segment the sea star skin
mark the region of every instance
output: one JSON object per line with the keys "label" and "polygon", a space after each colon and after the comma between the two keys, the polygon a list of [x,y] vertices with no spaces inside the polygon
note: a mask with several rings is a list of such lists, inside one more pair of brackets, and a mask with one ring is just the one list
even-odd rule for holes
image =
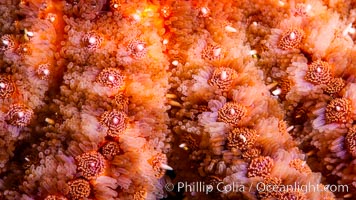
{"label": "sea star skin", "polygon": [[89,196],[91,191],[89,182],[83,179],[77,179],[73,180],[68,183],[69,189],[69,194],[72,199],[80,199],[85,198]]}
{"label": "sea star skin", "polygon": [[67,200],[67,198],[62,196],[53,195],[49,195],[43,200]]}
{"label": "sea star skin", "polygon": [[210,45],[208,45],[203,49],[202,54],[202,58],[210,61],[215,60],[217,60],[221,58],[222,57],[221,52],[222,50],[220,46],[218,45],[208,44]]}
{"label": "sea star skin", "polygon": [[50,71],[49,64],[41,64],[40,66],[39,64],[37,71],[37,75],[38,75],[40,79],[45,80],[49,80],[50,75]]}
{"label": "sea star skin", "polygon": [[90,51],[94,51],[99,49],[103,41],[103,38],[98,34],[94,32],[89,32],[84,35],[82,39],[83,45]]}
{"label": "sea star skin", "polygon": [[[58,0],[52,1],[32,0],[0,1],[0,114],[0,199],[84,199],[93,200],[122,199],[144,199],[153,200],[165,198],[208,199],[350,199],[356,195],[352,188],[347,192],[328,191],[320,182],[351,187],[356,178],[355,159],[354,121],[356,117],[355,50],[356,35],[353,1],[336,1],[309,0],[305,2],[248,0],[234,1],[229,0],[213,1],[180,0],[174,1],[102,0]],[[211,192],[183,191],[179,193],[163,184],[179,185],[179,182],[200,183],[215,187]],[[322,190],[318,192],[302,191],[295,187],[282,191],[258,191],[256,183],[275,185],[278,190],[290,184],[310,184]],[[252,190],[241,192],[229,191],[219,192],[217,187],[227,187],[242,180]]]}
{"label": "sea star skin", "polygon": [[0,98],[3,99],[8,98],[14,93],[16,88],[15,85],[10,76],[2,75],[0,75]]}
{"label": "sea star skin", "polygon": [[104,156],[97,152],[87,152],[85,153],[80,155],[76,157],[78,167],[77,168],[78,171],[80,171],[83,177],[90,180],[96,178],[105,172],[106,164]]}
{"label": "sea star skin", "polygon": [[290,29],[283,33],[278,43],[278,48],[285,50],[296,49],[300,47],[305,34],[303,30],[299,29]]}
{"label": "sea star skin", "polygon": [[108,135],[115,137],[123,133],[125,130],[127,126],[126,123],[126,114],[121,111],[113,110],[112,111],[108,111],[104,112],[101,116],[101,123],[108,128]]}
{"label": "sea star skin", "polygon": [[8,123],[14,126],[23,127],[27,126],[30,123],[34,113],[32,109],[30,108],[29,108],[23,104],[12,104],[10,108],[6,115],[6,116]]}
{"label": "sea star skin", "polygon": [[345,139],[345,145],[348,152],[354,157],[356,157],[356,127],[354,126],[349,129]]}
{"label": "sea star skin", "polygon": [[16,43],[15,39],[13,35],[6,34],[0,37],[0,51],[4,52],[7,51],[14,51],[16,47]]}
{"label": "sea star skin", "polygon": [[161,166],[162,164],[166,164],[167,162],[167,157],[163,154],[157,153],[159,154],[157,154],[149,161],[152,166],[153,169],[155,173],[155,175],[158,179],[159,178],[163,177],[165,173],[165,171]]}
{"label": "sea star skin", "polygon": [[254,145],[256,140],[256,131],[252,130],[254,129],[242,128],[235,128],[230,132],[228,138],[227,136],[228,142],[227,146],[231,148],[237,148],[242,150],[246,150]]}
{"label": "sea star skin", "polygon": [[96,78],[96,82],[97,82],[106,87],[113,88],[119,88],[123,86],[124,82],[124,77],[121,73],[121,70],[114,68],[106,68],[101,71]]}
{"label": "sea star skin", "polygon": [[274,163],[273,158],[260,156],[261,157],[253,158],[248,168],[248,172],[247,176],[250,177],[265,177],[270,175]]}
{"label": "sea star skin", "polygon": [[210,85],[215,86],[222,90],[229,90],[234,80],[237,76],[237,72],[234,70],[230,68],[222,67],[220,67],[215,69],[210,79],[209,78],[209,83]]}
{"label": "sea star skin", "polygon": [[241,119],[246,116],[247,112],[247,111],[246,107],[238,103],[231,102],[227,102],[219,111],[218,120],[219,120],[232,125],[237,125]]}
{"label": "sea star skin", "polygon": [[135,40],[130,41],[127,48],[130,55],[131,55],[135,58],[141,58],[145,57],[147,53],[146,44],[146,43],[140,40],[135,39]]}
{"label": "sea star skin", "polygon": [[350,118],[351,112],[352,111],[351,102],[349,99],[345,98],[338,98],[333,100],[327,105],[325,113],[326,121],[328,123],[343,123],[347,122]]}
{"label": "sea star skin", "polygon": [[308,81],[314,84],[328,84],[332,79],[332,73],[330,64],[324,61],[318,60],[310,64],[307,72],[305,78]]}
{"label": "sea star skin", "polygon": [[119,154],[121,150],[120,151],[120,147],[118,143],[113,141],[110,141],[108,142],[101,147],[101,152],[104,157],[108,160],[112,160],[114,157],[115,156]]}

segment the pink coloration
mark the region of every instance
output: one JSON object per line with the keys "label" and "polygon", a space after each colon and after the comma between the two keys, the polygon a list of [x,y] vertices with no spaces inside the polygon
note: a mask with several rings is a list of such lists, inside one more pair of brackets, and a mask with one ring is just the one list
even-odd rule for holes
{"label": "pink coloration", "polygon": [[133,56],[135,58],[141,58],[145,57],[147,52],[146,45],[143,41],[137,40],[136,39],[131,41],[130,41],[127,47],[128,49],[129,54]]}
{"label": "pink coloration", "polygon": [[106,68],[101,71],[96,78],[96,82],[97,82],[106,87],[113,88],[119,88],[123,86],[124,84],[124,77],[122,74],[121,70],[120,70],[116,68]]}
{"label": "pink coloration", "polygon": [[69,194],[73,200],[78,200],[89,197],[91,190],[90,183],[87,181],[83,179],[76,179],[69,182],[68,183],[69,190]]}
{"label": "pink coloration", "polygon": [[106,168],[105,159],[100,153],[96,152],[87,152],[76,157],[77,163],[77,170],[81,173],[83,177],[90,180],[90,179],[94,179],[103,174]]}
{"label": "pink coloration", "polygon": [[23,104],[15,104],[11,105],[9,110],[6,115],[6,119],[9,124],[14,125],[12,126],[24,127],[30,124],[32,118],[34,113],[32,109],[30,108],[29,108]]}
{"label": "pink coloration", "polygon": [[238,125],[239,121],[247,115],[247,108],[244,106],[238,103],[234,102],[227,102],[218,112],[218,121],[221,121],[231,125],[234,126]]}
{"label": "pink coloration", "polygon": [[8,98],[14,93],[16,88],[15,85],[10,76],[6,75],[0,75],[0,99],[4,99]]}
{"label": "pink coloration", "polygon": [[126,127],[126,115],[124,112],[120,111],[113,109],[115,110],[109,111],[107,111],[102,114],[100,120],[101,124],[102,124],[108,128],[108,135],[112,136],[113,137],[117,137],[125,131]]}
{"label": "pink coloration", "polygon": [[100,35],[92,31],[85,34],[84,35],[82,39],[83,44],[88,50],[93,51],[99,49],[102,43],[103,39]]}

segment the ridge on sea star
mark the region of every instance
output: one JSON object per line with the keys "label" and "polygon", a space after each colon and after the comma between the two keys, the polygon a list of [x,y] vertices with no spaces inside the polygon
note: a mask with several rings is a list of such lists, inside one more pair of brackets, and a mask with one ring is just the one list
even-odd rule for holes
{"label": "ridge on sea star", "polygon": [[294,1],[290,0],[86,0],[0,0],[0,199],[9,200],[60,200],[73,199],[100,200],[217,199],[284,199],[315,200],[352,199],[356,197],[356,68],[356,16],[355,1],[327,0]]}

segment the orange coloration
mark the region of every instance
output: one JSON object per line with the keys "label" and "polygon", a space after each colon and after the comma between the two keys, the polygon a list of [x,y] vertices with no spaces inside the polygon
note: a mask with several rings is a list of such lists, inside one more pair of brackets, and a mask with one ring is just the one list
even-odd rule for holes
{"label": "orange coloration", "polygon": [[165,154],[159,153],[158,153],[149,160],[149,162],[151,165],[154,171],[155,175],[156,178],[160,178],[164,176],[165,172],[165,171],[166,170],[162,169],[161,164],[167,164],[167,158]]}
{"label": "orange coloration", "polygon": [[115,96],[115,103],[117,107],[118,110],[121,110],[125,112],[126,114],[128,111],[129,100],[128,98],[124,93],[120,93],[116,95]]}
{"label": "orange coloration", "polygon": [[227,102],[218,112],[218,121],[221,121],[231,125],[234,126],[238,125],[240,120],[246,116],[247,115],[247,111],[246,107],[238,103],[234,102]]}
{"label": "orange coloration", "polygon": [[147,52],[146,45],[143,41],[137,40],[133,40],[131,41],[130,41],[127,47],[128,49],[129,54],[133,56],[135,58],[141,58],[145,57]]}
{"label": "orange coloration", "polygon": [[345,81],[341,78],[333,78],[327,85],[325,89],[324,90],[327,94],[331,94],[330,95],[339,93],[345,86]]}
{"label": "orange coloration", "polygon": [[349,99],[345,98],[338,98],[334,99],[327,105],[325,113],[326,123],[346,123],[351,117],[351,110],[352,112],[351,102]]}
{"label": "orange coloration", "polygon": [[113,88],[121,88],[124,84],[124,77],[122,74],[121,70],[120,70],[116,68],[106,68],[101,71],[96,78],[96,82],[97,82],[106,87]]}
{"label": "orange coloration", "polygon": [[17,52],[20,56],[24,58],[25,56],[30,55],[32,54],[32,50],[29,44],[27,43],[24,43],[20,44],[17,50]]}
{"label": "orange coloration", "polygon": [[6,121],[13,126],[24,127],[30,124],[32,118],[34,113],[32,109],[22,104],[15,104],[11,105],[9,110],[6,115]]}
{"label": "orange coloration", "polygon": [[117,10],[121,7],[122,1],[123,0],[110,0],[110,8],[113,10]]}
{"label": "orange coloration", "polygon": [[44,80],[48,80],[50,75],[50,73],[49,64],[41,64],[40,66],[39,64],[37,71],[37,75],[38,75],[40,79]]}
{"label": "orange coloration", "polygon": [[164,7],[163,5],[160,11],[160,13],[164,18],[168,18],[171,14],[171,8],[169,6],[165,5]]}
{"label": "orange coloration", "polygon": [[90,179],[94,179],[103,174],[106,168],[105,159],[100,153],[96,152],[88,152],[80,155],[75,158],[77,162],[77,170],[81,173],[83,177],[90,180]]}
{"label": "orange coloration", "polygon": [[267,184],[276,185],[280,185],[282,184],[282,180],[281,179],[277,177],[273,177],[267,176],[268,177],[264,177],[264,181],[263,182]]}
{"label": "orange coloration", "polygon": [[98,34],[92,31],[85,34],[84,35],[82,39],[82,42],[85,47],[89,50],[91,51],[95,51],[95,50],[99,49],[103,41],[103,38]]}
{"label": "orange coloration", "polygon": [[288,133],[287,130],[287,123],[285,121],[281,120],[278,122],[278,129],[281,134],[287,134]]}
{"label": "orange coloration", "polygon": [[289,162],[289,166],[295,169],[301,173],[309,174],[312,173],[311,169],[309,167],[306,163],[306,162],[300,159],[293,159],[293,160]]}
{"label": "orange coloration", "polygon": [[306,5],[301,3],[298,3],[295,8],[294,13],[295,16],[306,16],[307,14],[307,9],[308,9]]}
{"label": "orange coloration", "polygon": [[247,150],[242,153],[242,158],[247,160],[251,160],[252,159],[260,156],[262,152],[261,151],[259,148],[248,148]]}
{"label": "orange coloration", "polygon": [[278,47],[279,48],[283,50],[288,50],[295,49],[299,48],[303,40],[305,33],[304,35],[304,31],[298,28],[293,28],[284,32],[279,40],[277,45]]}
{"label": "orange coloration", "polygon": [[142,15],[143,17],[147,18],[152,17],[154,16],[154,12],[157,10],[155,6],[151,5],[147,7],[143,10]]}
{"label": "orange coloration", "polygon": [[200,142],[200,138],[199,138],[195,135],[187,133],[185,134],[183,134],[181,138],[181,143],[184,143],[187,147],[192,149],[195,150],[199,148]]}
{"label": "orange coloration", "polygon": [[234,80],[237,76],[237,72],[233,69],[224,67],[220,67],[215,69],[211,77],[208,82],[211,86],[215,86],[220,89],[224,91],[226,91],[230,89],[232,85]]}
{"label": "orange coloration", "polygon": [[55,195],[49,195],[43,200],[67,200],[67,198],[63,196]]}
{"label": "orange coloration", "polygon": [[9,98],[15,91],[16,87],[14,82],[12,81],[11,76],[5,75],[0,75],[0,99],[2,99]]}
{"label": "orange coloration", "polygon": [[171,60],[171,64],[174,66],[178,66],[180,64],[184,65],[186,62],[186,57],[184,55],[178,54],[179,55],[174,55]]}
{"label": "orange coloration", "polygon": [[284,200],[307,200],[307,199],[303,191],[297,190],[289,190],[291,191],[286,191],[282,193],[280,197],[277,199]]}
{"label": "orange coloration", "polygon": [[6,34],[2,36],[1,35],[0,42],[0,52],[8,51],[12,51],[15,50],[17,44],[16,43],[15,37],[12,35]]}
{"label": "orange coloration", "polygon": [[228,135],[227,139],[228,141],[227,146],[230,148],[236,148],[242,150],[246,150],[252,147],[255,143],[257,135],[255,130],[243,127],[244,128],[236,128],[231,131]]}
{"label": "orange coloration", "polygon": [[218,45],[217,45],[210,44],[206,46],[203,50],[201,54],[202,58],[206,60],[212,61],[213,60],[217,60],[221,58],[222,56],[222,48]]}
{"label": "orange coloration", "polygon": [[354,127],[349,128],[348,132],[345,138],[345,146],[347,151],[354,157],[356,157],[356,126],[352,126]]}
{"label": "orange coloration", "polygon": [[308,66],[308,70],[305,76],[305,80],[312,83],[317,85],[322,84],[327,84],[332,80],[333,76],[332,72],[332,68],[330,64],[326,62],[319,60],[313,62]]}
{"label": "orange coloration", "polygon": [[56,18],[58,18],[56,14],[50,13],[48,13],[46,17],[46,19],[53,23],[58,19]]}
{"label": "orange coloration", "polygon": [[147,194],[146,190],[142,190],[144,189],[137,191],[136,191],[133,196],[133,200],[145,200],[147,198]]}
{"label": "orange coloration", "polygon": [[258,192],[258,196],[262,199],[270,199],[268,198],[274,199],[279,197],[283,194],[283,190],[279,191],[278,188],[281,187],[282,183],[282,181],[280,178],[276,177],[273,177],[268,176],[264,177],[264,182],[263,180],[264,185],[271,187],[269,188],[273,188],[275,189],[267,190],[259,190]]}
{"label": "orange coloration", "polygon": [[278,83],[278,87],[279,86],[281,90],[281,94],[280,96],[284,98],[291,89],[292,85],[293,87],[293,83],[290,79],[286,78],[282,78]]}
{"label": "orange coloration", "polygon": [[83,179],[76,179],[72,181],[71,180],[68,184],[69,188],[69,194],[73,200],[78,200],[89,197],[91,190],[91,188],[89,182]]}
{"label": "orange coloration", "polygon": [[269,176],[271,172],[274,165],[274,162],[272,158],[268,156],[260,156],[260,157],[252,159],[252,160],[248,168],[247,177],[264,177]]}
{"label": "orange coloration", "polygon": [[108,128],[108,135],[112,136],[113,137],[117,137],[125,131],[126,127],[126,115],[124,112],[116,110],[111,110],[113,111],[107,111],[102,114],[101,117],[100,121],[101,123],[102,124]]}
{"label": "orange coloration", "polygon": [[206,18],[204,17],[209,17],[210,13],[210,9],[207,7],[201,7],[199,11],[199,17]]}
{"label": "orange coloration", "polygon": [[104,157],[109,160],[112,160],[114,156],[119,154],[120,152],[120,147],[119,143],[112,141],[110,141],[103,145],[102,149],[101,147],[101,152]]}
{"label": "orange coloration", "polygon": [[57,34],[56,35],[56,43],[59,44],[62,39],[63,39],[65,23],[63,19],[63,5],[65,4],[60,3],[56,3],[56,0],[52,1],[46,1],[44,5],[41,8],[39,14],[40,15],[39,17],[43,19],[49,20],[51,22],[55,29]]}

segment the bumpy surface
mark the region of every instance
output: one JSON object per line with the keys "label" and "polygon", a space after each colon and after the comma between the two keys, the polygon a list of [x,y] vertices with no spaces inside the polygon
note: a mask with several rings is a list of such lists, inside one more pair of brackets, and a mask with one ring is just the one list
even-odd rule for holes
{"label": "bumpy surface", "polygon": [[356,1],[326,0],[160,0],[0,0],[0,200],[75,199],[101,200],[122,199],[148,200],[165,199],[291,199],[313,200],[356,199],[356,79],[356,8]]}

